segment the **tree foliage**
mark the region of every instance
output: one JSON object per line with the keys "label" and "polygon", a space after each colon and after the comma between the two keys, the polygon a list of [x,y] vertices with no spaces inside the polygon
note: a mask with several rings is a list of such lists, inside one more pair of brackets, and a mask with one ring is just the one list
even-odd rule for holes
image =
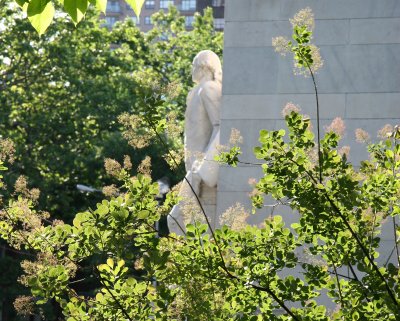
{"label": "tree foliage", "polygon": [[174,97],[160,107],[160,117],[170,119],[169,123],[175,125],[174,135],[169,135],[169,143],[177,152],[182,147],[180,129],[182,125],[186,94],[191,84],[191,61],[198,51],[212,47],[218,54],[222,53],[222,34],[214,31],[211,11],[207,11],[204,16],[197,16],[194,29],[186,32],[183,19],[175,8],[155,16],[155,27],[149,34],[142,34],[131,20],[121,23],[110,31],[102,26],[96,15],[88,15],[78,28],[61,17],[49,28],[46,34],[40,37],[29,26],[29,22],[14,13],[6,5],[0,8],[1,22],[5,28],[0,35],[0,96],[1,112],[0,136],[11,138],[16,145],[16,160],[11,171],[7,175],[6,180],[11,186],[19,174],[28,177],[31,184],[41,190],[40,207],[64,218],[71,217],[76,211],[94,204],[100,199],[95,194],[88,198],[76,189],[76,184],[83,184],[99,188],[112,182],[105,175],[103,164],[104,158],[121,158],[124,154],[129,155],[134,163],[140,163],[146,154],[152,158],[154,179],[169,175],[173,183],[180,178],[171,172],[162,156],[161,145],[156,141],[148,142],[146,149],[133,151],[121,134],[122,125],[118,120],[118,116],[125,113],[137,116],[141,111],[137,99],[146,95],[145,90],[152,91],[154,86],[164,86],[174,82]]}
{"label": "tree foliage", "polygon": [[[198,220],[187,226],[185,238],[174,235],[159,235],[155,223],[161,216],[167,214],[178,199],[172,191],[161,207],[154,201],[159,189],[147,175],[131,176],[127,168],[113,161],[109,167],[122,184],[120,194],[98,203],[95,208],[78,213],[71,224],[60,222],[48,223],[29,198],[31,194],[22,191],[1,210],[0,235],[15,247],[35,251],[36,259],[23,262],[24,275],[21,279],[31,290],[32,296],[23,302],[34,301],[38,307],[53,299],[59,304],[67,320],[312,320],[400,320],[399,257],[398,243],[400,229],[396,222],[400,213],[400,128],[395,126],[381,142],[369,144],[369,157],[357,170],[337,148],[341,137],[331,130],[323,137],[315,137],[311,130],[310,119],[293,111],[285,117],[288,130],[260,131],[259,146],[254,149],[255,156],[262,161],[263,176],[256,185],[253,201],[254,208],[263,207],[266,195],[271,195],[280,204],[287,204],[299,214],[299,221],[287,227],[281,216],[275,214],[265,220],[263,226],[248,226],[237,229],[224,225],[215,230]],[[163,93],[163,87],[150,87],[137,100],[141,119],[158,139],[165,139],[165,123],[160,115],[169,101]],[[294,43],[289,46],[299,67],[308,70],[314,81],[311,53],[307,49],[310,30],[295,29]],[[393,245],[395,259],[384,264],[378,263],[380,236],[384,219],[391,224],[395,238]],[[95,293],[85,293],[79,289],[77,273],[88,259],[92,263],[84,265],[92,271],[91,277],[99,283]],[[222,155],[222,159],[233,164],[240,162],[240,152],[237,147]],[[337,307],[332,311],[328,310],[322,300],[323,296]]]}
{"label": "tree foliage", "polygon": [[[36,210],[52,212],[51,220],[58,219],[71,223],[76,212],[95,206],[104,196],[100,193],[82,193],[76,187],[77,183],[87,185],[115,194],[119,183],[104,171],[104,159],[109,158],[123,160],[125,155],[130,157],[129,163],[138,164],[151,157],[153,180],[168,176],[173,185],[182,177],[169,168],[163,147],[156,139],[147,141],[144,148],[132,148],[124,136],[129,136],[132,123],[123,121],[139,115],[143,112],[144,97],[158,88],[165,88],[170,82],[168,98],[158,109],[159,119],[169,120],[167,124],[171,130],[163,136],[168,145],[177,154],[181,154],[182,142],[181,131],[186,92],[191,85],[191,62],[198,51],[211,48],[221,55],[222,49],[222,33],[213,31],[213,20],[211,11],[206,11],[204,16],[196,15],[194,29],[186,32],[183,19],[174,7],[167,13],[156,14],[154,29],[148,34],[142,34],[131,20],[116,24],[112,31],[104,27],[96,14],[89,10],[77,28],[67,17],[56,18],[45,34],[39,37],[30,24],[21,14],[10,9],[9,1],[2,1],[0,7],[0,22],[2,29],[0,36],[0,119],[0,137],[12,139],[15,145],[14,161],[4,175],[3,202],[13,197],[15,183],[24,179],[40,190],[40,197],[32,202]],[[4,299],[8,309],[12,309],[12,302],[17,294],[25,293],[16,283],[19,266],[18,259],[25,256],[8,249],[6,257],[0,259],[2,272],[13,271],[0,277],[0,301]],[[78,284],[82,288],[91,289],[97,283],[90,281]],[[78,275],[83,277],[90,273],[84,268]],[[139,134],[143,138],[145,130],[135,135]],[[197,45],[188,45],[195,40]]]}
{"label": "tree foliage", "polygon": [[[38,253],[37,259],[23,264],[25,271],[24,281],[30,288],[39,305],[53,298],[59,303],[67,320],[123,320],[180,320],[186,317],[192,320],[389,320],[399,320],[398,262],[378,265],[377,260],[382,220],[399,216],[400,130],[394,131],[386,141],[369,146],[371,160],[365,162],[358,173],[337,150],[339,137],[330,131],[321,141],[323,182],[318,182],[319,172],[318,164],[310,156],[315,145],[314,136],[309,129],[309,120],[294,112],[286,117],[289,133],[287,140],[285,131],[262,131],[260,135],[261,146],[255,149],[256,156],[266,161],[263,166],[264,176],[257,184],[258,195],[255,199],[255,205],[259,204],[259,197],[268,193],[278,200],[284,200],[300,213],[300,220],[288,228],[278,214],[266,220],[263,227],[248,226],[240,230],[233,230],[226,225],[210,233],[208,226],[198,222],[187,226],[186,237],[166,236],[159,237],[153,225],[163,213],[168,212],[174,202],[173,195],[169,196],[165,205],[159,208],[154,200],[159,188],[146,176],[131,177],[123,169],[119,175],[124,183],[125,194],[98,203],[96,208],[76,215],[72,225],[61,223],[50,225],[38,219],[36,225],[26,226],[26,217],[39,217],[28,201],[24,213],[21,209],[22,198],[12,202],[4,209],[1,230],[2,236],[12,243]],[[98,279],[99,287],[93,296],[80,294],[74,287],[75,276],[80,263],[90,257],[94,259],[92,278]],[[339,308],[330,313],[318,300],[326,289],[328,296]],[[347,267],[351,273],[340,274]],[[25,224],[25,230],[17,229],[21,224]],[[394,225],[394,231],[399,235],[399,228]],[[299,269],[304,277],[297,276]]]}

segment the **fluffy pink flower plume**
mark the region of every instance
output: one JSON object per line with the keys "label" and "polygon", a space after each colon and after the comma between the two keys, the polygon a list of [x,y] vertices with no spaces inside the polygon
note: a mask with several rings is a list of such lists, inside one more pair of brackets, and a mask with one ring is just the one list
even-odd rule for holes
{"label": "fluffy pink flower plume", "polygon": [[325,130],[328,132],[334,132],[341,137],[343,137],[346,128],[343,119],[339,117],[336,117],[331,123],[329,126],[325,127]]}

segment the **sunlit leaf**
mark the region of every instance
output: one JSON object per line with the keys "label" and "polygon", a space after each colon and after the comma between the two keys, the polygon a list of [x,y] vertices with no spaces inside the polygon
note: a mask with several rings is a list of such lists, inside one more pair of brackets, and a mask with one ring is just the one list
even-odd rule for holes
{"label": "sunlit leaf", "polygon": [[27,8],[27,13],[29,21],[39,34],[42,35],[47,29],[51,23],[54,16],[55,10],[52,3],[47,0],[31,0]]}
{"label": "sunlit leaf", "polygon": [[105,14],[106,13],[107,1],[108,0],[96,0],[96,6],[101,12]]}
{"label": "sunlit leaf", "polygon": [[127,3],[131,6],[137,17],[139,17],[141,12],[141,10],[145,1],[146,0],[126,0]]}

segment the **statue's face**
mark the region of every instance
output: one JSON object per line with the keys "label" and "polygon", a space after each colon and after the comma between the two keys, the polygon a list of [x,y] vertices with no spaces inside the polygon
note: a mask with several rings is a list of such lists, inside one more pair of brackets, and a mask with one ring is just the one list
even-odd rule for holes
{"label": "statue's face", "polygon": [[201,81],[203,74],[202,68],[199,66],[196,60],[193,61],[192,70],[192,79],[195,83],[199,83]]}

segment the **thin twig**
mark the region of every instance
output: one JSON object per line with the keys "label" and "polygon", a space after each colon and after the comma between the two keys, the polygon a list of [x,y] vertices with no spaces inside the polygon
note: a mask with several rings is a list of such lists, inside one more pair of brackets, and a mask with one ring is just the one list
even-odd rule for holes
{"label": "thin twig", "polygon": [[314,74],[310,66],[306,57],[304,57],[300,50],[298,53],[302,58],[306,64],[312,78],[314,88],[316,104],[317,118],[317,135],[318,153],[319,173],[319,182],[322,183],[322,154],[320,140],[320,118],[319,103],[319,99],[317,86]]}
{"label": "thin twig", "polygon": [[314,87],[315,93],[316,102],[317,118],[317,134],[318,152],[319,172],[319,180],[321,184],[322,182],[322,154],[320,140],[320,123],[319,104],[319,100],[317,87],[314,75],[310,67],[306,61],[306,63],[311,75]]}
{"label": "thin twig", "polygon": [[335,274],[336,281],[338,288],[339,295],[341,304],[343,305],[343,297],[341,289],[340,281],[338,275],[335,263],[333,261],[332,256],[331,258],[334,271],[334,276]]}

